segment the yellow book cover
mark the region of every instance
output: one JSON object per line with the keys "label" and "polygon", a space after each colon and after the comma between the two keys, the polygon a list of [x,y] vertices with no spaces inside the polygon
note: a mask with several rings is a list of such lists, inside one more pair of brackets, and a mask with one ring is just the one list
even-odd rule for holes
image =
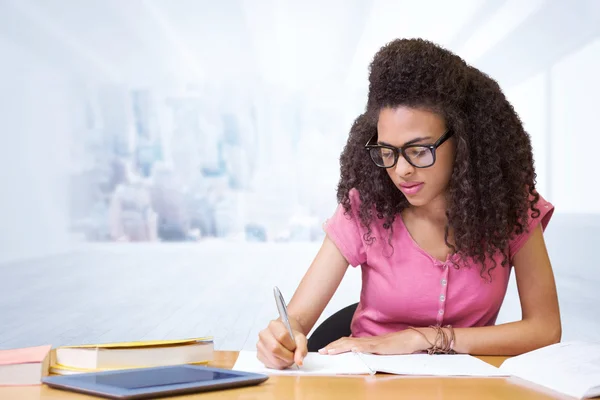
{"label": "yellow book cover", "polygon": [[50,367],[50,373],[57,375],[68,375],[84,373],[97,372],[107,371],[121,369],[125,369],[127,368],[104,369],[94,369],[78,368],[66,366],[59,364],[52,364]]}
{"label": "yellow book cover", "polygon": [[177,346],[200,343],[208,343],[213,342],[213,337],[200,337],[198,338],[179,339],[163,340],[141,341],[121,342],[97,344],[89,344],[65,346],[61,346],[61,348],[101,348],[105,349],[128,348],[151,347],[171,346],[175,345]]}

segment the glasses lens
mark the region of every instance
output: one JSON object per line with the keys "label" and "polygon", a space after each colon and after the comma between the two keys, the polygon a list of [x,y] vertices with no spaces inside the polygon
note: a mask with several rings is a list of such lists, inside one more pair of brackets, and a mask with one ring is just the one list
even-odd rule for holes
{"label": "glasses lens", "polygon": [[431,148],[423,146],[416,146],[412,147],[405,148],[405,154],[412,164],[418,167],[426,167],[432,165],[434,161],[433,153]]}
{"label": "glasses lens", "polygon": [[396,158],[396,154],[394,150],[386,148],[371,148],[370,153],[371,157],[375,164],[381,167],[390,167],[395,164]]}

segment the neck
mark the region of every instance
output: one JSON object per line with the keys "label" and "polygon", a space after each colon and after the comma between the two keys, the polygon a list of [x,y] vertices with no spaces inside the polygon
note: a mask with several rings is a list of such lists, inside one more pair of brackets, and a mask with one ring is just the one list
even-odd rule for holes
{"label": "neck", "polygon": [[420,219],[425,219],[443,227],[447,224],[446,209],[447,203],[444,195],[440,195],[427,204],[422,206],[410,206],[409,209],[412,214],[416,217]]}

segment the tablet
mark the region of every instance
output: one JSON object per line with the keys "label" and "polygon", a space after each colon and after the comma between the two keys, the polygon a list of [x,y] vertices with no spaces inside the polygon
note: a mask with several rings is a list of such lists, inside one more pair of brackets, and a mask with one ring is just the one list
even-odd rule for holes
{"label": "tablet", "polygon": [[155,398],[159,396],[166,396],[254,385],[260,384],[269,378],[265,375],[196,365],[176,365],[171,366],[88,373],[60,376],[51,376],[43,378],[42,382],[51,387],[115,399],[134,399]]}

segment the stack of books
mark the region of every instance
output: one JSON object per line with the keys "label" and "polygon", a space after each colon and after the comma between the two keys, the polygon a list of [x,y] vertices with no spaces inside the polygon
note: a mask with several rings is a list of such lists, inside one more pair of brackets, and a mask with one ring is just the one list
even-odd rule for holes
{"label": "stack of books", "polygon": [[40,384],[42,378],[48,375],[49,371],[51,345],[45,345],[43,346],[6,350],[0,351],[0,385],[31,385]]}
{"label": "stack of books", "polygon": [[214,352],[214,343],[211,337],[171,340],[144,341],[63,346],[52,349],[50,345],[29,348],[6,350],[0,351],[0,385],[16,385],[39,384],[42,378],[50,374],[65,375],[113,370],[187,364],[205,364],[213,360]]}

